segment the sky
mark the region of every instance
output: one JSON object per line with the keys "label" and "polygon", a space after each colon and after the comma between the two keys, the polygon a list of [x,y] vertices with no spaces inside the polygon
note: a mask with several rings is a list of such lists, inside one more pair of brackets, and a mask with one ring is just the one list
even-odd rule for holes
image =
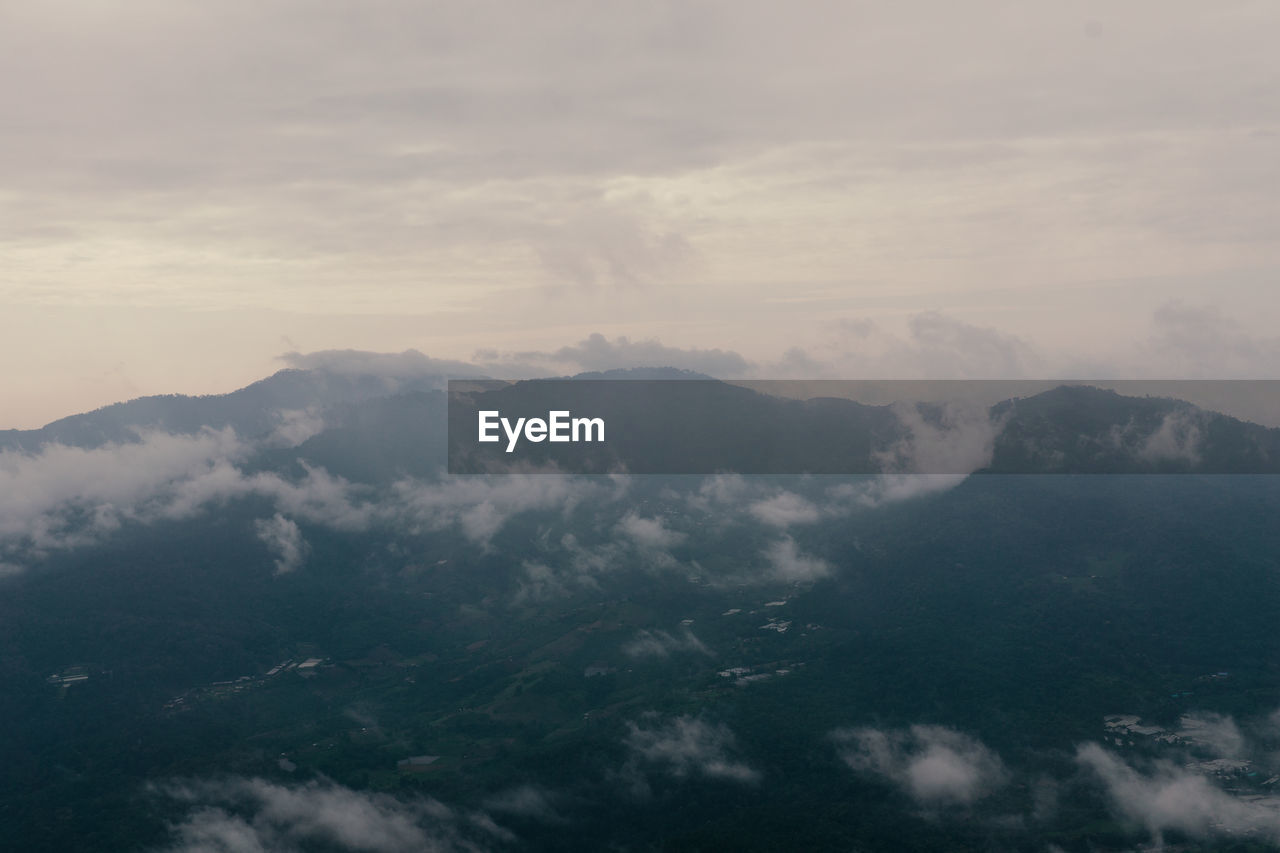
{"label": "sky", "polygon": [[0,4],[0,365],[0,427],[27,427],[140,394],[225,392],[329,349],[419,353],[520,371],[531,365],[562,371],[658,359],[752,377],[1046,377],[1275,378],[1280,372],[1280,157],[1279,5],[1268,2],[743,2],[195,2],[53,2]]}

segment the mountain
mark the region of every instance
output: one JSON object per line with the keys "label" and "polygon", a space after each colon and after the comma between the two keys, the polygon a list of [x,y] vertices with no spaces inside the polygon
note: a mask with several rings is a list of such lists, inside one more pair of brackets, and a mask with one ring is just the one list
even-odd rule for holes
{"label": "mountain", "polygon": [[[0,787],[0,830],[21,850],[360,849],[597,849],[1126,850],[1157,842],[1186,849],[1271,849],[1275,844],[1280,644],[1273,621],[1280,604],[1280,482],[1275,477],[1187,472],[1240,466],[1256,474],[1274,459],[1274,431],[1180,403],[1071,386],[998,404],[971,422],[937,406],[900,410],[835,399],[787,400],[696,377],[678,384],[684,407],[709,425],[736,423],[743,453],[755,430],[798,429],[785,460],[819,459],[843,440],[853,459],[930,460],[969,441],[974,424],[990,426],[983,477],[845,475],[443,476],[448,401],[440,376],[403,383],[289,370],[228,396],[142,399],[7,437],[0,508],[0,714],[8,729]],[[598,398],[588,386],[617,375],[577,377],[570,407],[602,399],[610,417],[664,422],[642,392],[649,373]],[[549,385],[531,381],[495,389],[502,406],[543,406]]]}
{"label": "mountain", "polygon": [[1124,396],[1112,391],[1085,386],[1063,386],[1030,398],[1005,401],[992,408],[993,419],[1003,423],[988,470],[997,473],[1037,472],[1042,473],[1280,473],[1280,430],[1242,421],[1174,399]]}
{"label": "mountain", "polygon": [[0,449],[7,447],[31,451],[48,442],[87,448],[98,447],[111,442],[135,441],[138,430],[190,434],[205,429],[234,428],[240,435],[250,438],[263,437],[279,426],[281,413],[304,411],[323,411],[333,406],[351,406],[404,394],[421,393],[444,388],[450,376],[430,374],[390,375],[353,374],[320,369],[286,369],[229,394],[196,396],[174,394],[145,397],[64,418],[34,430],[0,430]]}
{"label": "mountain", "polygon": [[[1028,398],[1007,400],[959,419],[947,404],[869,405],[842,398],[791,399],[709,379],[684,376],[685,382],[671,382],[630,374],[613,383],[596,376],[508,383],[468,383],[453,392],[450,410],[450,470],[460,474],[548,468],[575,473],[708,474],[731,472],[754,475],[916,473],[926,474],[1019,473],[1280,473],[1280,430],[1246,422],[1171,399],[1126,396],[1089,386],[1064,385]],[[483,445],[476,442],[478,412],[496,411],[509,420],[546,418],[553,409],[601,419],[609,426],[608,442],[587,444],[522,443],[513,449],[507,439]],[[988,458],[979,460],[976,444],[991,444]]]}

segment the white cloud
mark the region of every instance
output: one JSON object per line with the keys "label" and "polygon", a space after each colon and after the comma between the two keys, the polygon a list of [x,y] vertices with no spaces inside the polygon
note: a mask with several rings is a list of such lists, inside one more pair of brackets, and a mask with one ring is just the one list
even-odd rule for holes
{"label": "white cloud", "polygon": [[979,403],[970,405],[950,401],[929,412],[919,404],[894,404],[891,409],[908,434],[891,448],[880,455],[880,461],[887,474],[968,474],[990,464],[994,451],[994,444],[1004,424],[992,421],[987,405]]}
{"label": "white cloud", "polygon": [[558,570],[541,561],[524,561],[521,565],[522,574],[518,582],[518,587],[513,602],[518,605],[568,596],[579,588],[598,589],[600,584],[591,576]]}
{"label": "white cloud", "polygon": [[393,485],[393,502],[396,511],[409,525],[434,530],[457,526],[467,538],[478,544],[487,545],[509,520],[523,512],[557,510],[566,516],[585,500],[606,503],[619,499],[627,490],[627,480],[614,478],[606,483],[567,476],[543,474],[453,478],[437,482],[402,480]]}
{"label": "white cloud", "polygon": [[277,574],[285,574],[293,571],[302,565],[310,550],[297,524],[277,512],[270,520],[255,520],[254,529],[258,537],[276,555],[275,564]]}
{"label": "white cloud", "polygon": [[993,328],[974,325],[935,310],[911,314],[903,332],[896,332],[865,317],[850,317],[836,321],[827,338],[788,350],[781,360],[760,373],[770,378],[899,379],[1012,379],[1038,375],[1045,367],[1045,357],[1031,344],[1018,337]]}
{"label": "white cloud", "polygon": [[624,335],[611,339],[600,333],[593,333],[578,343],[551,351],[502,352],[483,349],[476,352],[475,359],[496,373],[508,366],[526,370],[535,365],[547,371],[573,369],[579,371],[605,371],[619,369],[653,367],[668,367],[691,371],[722,379],[746,375],[753,365],[733,350],[672,347],[655,339],[633,340]]}
{"label": "white cloud", "polygon": [[1216,758],[1240,758],[1249,751],[1249,745],[1244,735],[1232,717],[1215,713],[1202,712],[1184,715],[1181,719],[1177,735],[1183,740],[1199,750],[1206,751]]}
{"label": "white cloud", "polygon": [[623,646],[623,652],[630,657],[638,659],[647,657],[666,658],[675,653],[687,651],[712,657],[712,651],[696,637],[690,629],[685,628],[678,637],[660,629],[653,631],[645,629],[640,630],[635,637]]}
{"label": "white cloud", "polygon": [[372,503],[362,499],[364,490],[323,469],[301,462],[305,475],[295,483],[273,472],[246,474],[225,460],[220,461],[194,477],[175,483],[161,512],[166,518],[181,518],[193,515],[208,504],[253,495],[271,498],[282,511],[294,516],[342,530],[351,531],[363,530],[373,521],[376,509]]}
{"label": "white cloud", "polygon": [[484,375],[477,366],[466,362],[428,357],[418,350],[410,349],[397,353],[390,353],[346,349],[342,350],[322,350],[305,353],[289,352],[280,356],[280,360],[292,368],[318,371],[344,377],[377,378],[384,381],[383,391],[393,393],[405,380],[416,379],[437,380],[432,384],[444,388],[446,378],[474,378]]}
{"label": "white cloud", "polygon": [[634,512],[629,512],[617,523],[616,530],[641,549],[656,550],[665,550],[683,541],[685,535],[677,531],[669,530],[661,518],[645,518]]}
{"label": "white cloud", "polygon": [[1143,826],[1160,845],[1164,831],[1176,830],[1198,838],[1224,834],[1258,833],[1274,842],[1280,840],[1280,798],[1269,796],[1248,799],[1238,798],[1219,788],[1203,775],[1165,762],[1153,762],[1147,772],[1142,772],[1097,744],[1086,744],[1078,749],[1077,761],[1104,783],[1111,807],[1120,815]]}
{"label": "white cloud", "polygon": [[295,447],[323,431],[325,427],[324,419],[314,407],[302,409],[280,411],[277,415],[278,423],[268,440],[268,444],[286,447]]}
{"label": "white cloud", "polygon": [[[181,782],[157,787],[157,791],[190,808],[189,813],[172,827],[173,843],[168,849],[176,853],[290,853],[319,844],[328,849],[374,853],[446,853],[478,850],[455,811],[434,800],[401,801],[384,794],[363,793],[328,782],[313,782],[296,786],[284,786],[260,779],[230,778],[216,781]],[[490,822],[467,820],[489,834],[510,832]]]}
{"label": "white cloud", "polygon": [[652,765],[677,778],[698,776],[742,783],[753,783],[760,780],[761,774],[746,764],[733,758],[735,739],[731,731],[722,724],[712,724],[702,719],[684,715],[663,721],[651,714],[643,721],[653,726],[644,726],[631,722],[626,742],[636,759],[645,764]]}
{"label": "white cloud", "polygon": [[816,522],[823,516],[819,508],[809,501],[791,492],[783,491],[778,494],[751,504],[747,511],[758,521],[771,526],[783,528],[799,524],[811,524]]}
{"label": "white cloud", "polygon": [[1152,461],[1169,460],[1183,460],[1194,464],[1200,461],[1198,448],[1202,439],[1201,416],[1192,410],[1180,408],[1166,415],[1157,430],[1145,439],[1139,449],[1140,458]]}
{"label": "white cloud", "polygon": [[803,554],[792,537],[785,537],[773,542],[764,549],[763,554],[770,568],[766,579],[790,583],[814,581],[829,576],[834,569],[826,560]]}
{"label": "white cloud", "polygon": [[152,431],[140,433],[138,441],[104,445],[93,450],[48,443],[37,453],[0,450],[0,548],[37,557],[52,549],[73,548],[98,542],[127,523],[148,523],[189,518],[220,502],[253,495],[269,498],[283,514],[344,530],[364,530],[374,518],[374,506],[363,499],[361,490],[326,471],[303,463],[304,476],[293,481],[271,471],[248,474],[240,467],[253,450],[229,428],[184,436]]}
{"label": "white cloud", "polygon": [[887,731],[871,728],[839,730],[833,733],[843,760],[855,771],[881,776],[895,783],[922,805],[933,807],[970,805],[1004,784],[1008,775],[999,757],[978,740],[946,727],[918,725],[904,731]]}
{"label": "white cloud", "polygon": [[1280,336],[1252,334],[1237,320],[1228,315],[1216,304],[1195,305],[1180,301],[1170,301],[1159,306],[1152,314],[1151,333],[1140,345],[1136,356],[1150,366],[1150,374],[1163,377],[1220,379],[1233,378],[1273,379],[1280,370]]}
{"label": "white cloud", "polygon": [[702,479],[697,491],[686,495],[685,500],[691,508],[703,512],[710,512],[733,507],[743,502],[760,491],[760,485],[738,474],[716,474]]}
{"label": "white cloud", "polygon": [[[669,224],[660,221],[652,206],[641,199],[616,200],[591,199],[578,202],[569,209],[562,221],[546,228],[533,240],[536,250],[544,266],[553,278],[585,286],[633,286],[646,284],[681,271],[693,260],[695,252],[689,241]],[[621,338],[618,345],[625,346],[628,339]]]}
{"label": "white cloud", "polygon": [[832,498],[845,503],[851,508],[871,508],[912,499],[948,490],[962,483],[968,476],[963,474],[892,474],[878,476],[868,480],[834,486],[829,491]]}
{"label": "white cloud", "polygon": [[37,549],[68,547],[92,541],[118,527],[122,521],[159,514],[167,511],[159,498],[194,480],[211,476],[248,452],[230,428],[219,431],[206,430],[196,435],[172,435],[159,432],[143,433],[137,442],[107,445],[91,450],[51,443],[32,454],[9,450],[0,451],[0,541],[22,539]]}

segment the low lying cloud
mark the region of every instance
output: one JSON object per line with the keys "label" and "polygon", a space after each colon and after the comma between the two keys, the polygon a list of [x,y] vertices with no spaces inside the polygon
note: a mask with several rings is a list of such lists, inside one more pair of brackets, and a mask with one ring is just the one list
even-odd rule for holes
{"label": "low lying cloud", "polygon": [[539,365],[549,370],[583,372],[650,367],[668,367],[692,371],[721,379],[743,377],[751,372],[752,364],[737,352],[720,349],[679,348],[665,345],[656,339],[632,340],[625,336],[609,339],[597,332],[578,343],[552,351],[501,352],[494,350],[478,350],[474,358],[492,371],[501,371],[505,364],[527,371],[530,365]]}
{"label": "low lying cloud", "polygon": [[1200,460],[1199,447],[1202,437],[1202,414],[1190,409],[1178,409],[1166,415],[1158,429],[1144,440],[1138,452],[1140,458],[1150,461],[1173,460],[1183,460],[1196,465]]}
{"label": "low lying cloud", "polygon": [[156,789],[160,794],[188,806],[190,812],[170,829],[174,840],[167,849],[173,853],[242,853],[290,853],[319,845],[337,851],[371,851],[375,853],[447,853],[480,850],[486,837],[507,840],[513,835],[482,813],[461,814],[435,800],[401,801],[387,795],[361,792],[328,782],[313,782],[296,786],[284,786],[260,779],[231,778],[226,780],[173,783]]}
{"label": "low lying cloud", "polygon": [[726,726],[685,715],[664,721],[653,713],[638,723],[630,723],[626,744],[632,754],[632,762],[654,767],[675,778],[698,777],[753,784],[761,779],[761,774],[742,761],[735,760],[736,742],[732,733]]}
{"label": "low lying cloud", "polygon": [[618,477],[604,483],[568,476],[546,475],[510,475],[499,477],[476,477],[449,479],[439,482],[401,480],[393,486],[393,502],[407,523],[419,529],[437,530],[457,526],[469,540],[485,546],[511,518],[523,512],[538,510],[558,510],[567,516],[577,506],[588,499],[604,503],[616,501],[626,493],[627,481]]}
{"label": "low lying cloud", "polygon": [[[351,377],[375,377],[390,380],[429,378],[475,378],[483,375],[480,368],[467,362],[433,358],[411,348],[396,354],[346,349],[314,351],[309,353],[287,352],[278,358],[291,368],[316,371]],[[394,390],[395,384],[387,386],[388,391]]]}
{"label": "low lying cloud", "polygon": [[757,521],[774,527],[785,528],[793,525],[812,524],[821,519],[822,514],[818,507],[803,497],[787,491],[783,491],[771,497],[751,504],[747,510]]}
{"label": "low lying cloud", "polygon": [[713,657],[713,652],[694,635],[687,627],[678,637],[665,631],[658,631],[640,630],[633,639],[625,644],[622,650],[628,656],[636,659],[649,658],[667,658],[676,653],[689,652]]}
{"label": "low lying cloud", "polygon": [[[363,531],[376,524],[392,524],[412,532],[456,528],[472,542],[486,547],[501,528],[519,514],[531,511],[558,511],[566,516],[587,499],[603,506],[617,501],[628,490],[625,477],[602,481],[547,475],[398,481],[384,494],[353,483],[300,459],[301,476],[289,477],[273,471],[248,472],[255,446],[241,440],[231,428],[188,435],[153,432],[141,434],[138,440],[86,449],[49,443],[36,454],[13,450],[0,451],[0,557],[13,566],[44,557],[50,550],[80,547],[98,542],[125,524],[188,519],[214,506],[246,497],[268,498],[278,511],[275,518],[255,526],[255,533],[277,553],[279,572],[289,571],[301,564],[306,549],[296,522],[304,521],[347,532]],[[683,535],[665,528],[661,521],[627,515],[618,528],[638,546],[657,549],[679,541]],[[574,558],[581,563],[588,558],[579,552]]]}
{"label": "low lying cloud", "polygon": [[[125,524],[187,519],[223,501],[252,496],[269,498],[283,514],[345,531],[365,530],[376,514],[364,491],[322,469],[302,463],[303,476],[292,480],[274,472],[245,473],[244,464],[254,448],[239,439],[231,428],[188,435],[158,432],[140,433],[138,441],[109,444],[90,449],[48,443],[36,453],[0,450],[0,553],[41,560],[51,550],[80,547],[98,542]],[[283,520],[257,532],[277,549],[291,547],[290,532]]]}
{"label": "low lying cloud", "polygon": [[739,474],[718,474],[701,479],[697,492],[687,496],[686,500],[691,508],[704,512],[711,512],[741,504],[760,493],[760,485]]}
{"label": "low lying cloud", "polygon": [[1253,750],[1239,726],[1231,716],[1206,712],[1183,715],[1177,733],[1179,738],[1197,751],[1205,752],[1216,758],[1240,758]]}
{"label": "low lying cloud", "polygon": [[834,571],[832,567],[826,560],[803,554],[792,537],[785,537],[772,543],[764,549],[763,555],[769,567],[768,575],[766,579],[790,583],[815,581],[828,576]]}
{"label": "low lying cloud", "polygon": [[1272,796],[1249,799],[1237,798],[1219,788],[1203,775],[1167,762],[1153,762],[1144,773],[1100,746],[1092,743],[1079,747],[1077,762],[1103,782],[1112,809],[1120,816],[1144,827],[1158,845],[1162,843],[1164,831],[1175,830],[1197,838],[1219,835],[1257,834],[1274,842],[1280,839],[1280,798]]}
{"label": "low lying cloud", "polygon": [[514,604],[521,605],[569,596],[582,589],[599,589],[599,584],[593,575],[555,568],[542,561],[524,561],[521,565],[521,574],[517,582],[517,589],[513,599]]}
{"label": "low lying cloud", "polygon": [[979,741],[952,729],[938,726],[916,725],[904,731],[887,731],[871,728],[838,730],[832,735],[838,745],[841,758],[857,772],[883,777],[898,786],[924,807],[967,806],[986,796],[1004,784],[1008,775],[999,757]]}
{"label": "low lying cloud", "polygon": [[254,528],[257,537],[276,555],[275,564],[277,574],[285,574],[293,571],[301,566],[309,553],[309,547],[296,523],[277,512],[271,519],[255,521]]}
{"label": "low lying cloud", "polygon": [[195,435],[172,435],[160,432],[142,433],[137,442],[115,444],[89,449],[50,443],[34,454],[10,450],[0,451],[0,541],[20,539],[36,550],[75,546],[95,541],[127,520],[175,513],[166,499],[181,485],[216,476],[248,452],[230,428],[217,431],[207,430]]}
{"label": "low lying cloud", "polygon": [[878,455],[883,470],[889,474],[967,474],[989,465],[993,457],[995,442],[1003,426],[1003,422],[993,421],[987,405],[950,403],[928,410],[922,405],[898,403],[890,407],[907,434],[895,446]]}
{"label": "low lying cloud", "polygon": [[540,787],[526,784],[501,791],[483,800],[483,806],[487,811],[502,814],[554,824],[565,822],[555,807],[556,796]]}
{"label": "low lying cloud", "polygon": [[832,498],[847,505],[850,511],[857,509],[871,509],[946,491],[960,485],[969,476],[964,474],[895,474],[880,476],[855,483],[845,483],[832,487],[829,492]]}
{"label": "low lying cloud", "polygon": [[584,544],[572,532],[561,536],[557,548],[545,544],[548,553],[536,560],[527,560],[522,565],[522,575],[514,603],[519,604],[569,595],[584,589],[599,590],[601,578],[625,567],[655,571],[665,571],[677,568],[681,564],[661,546],[683,540],[684,535],[665,529],[661,523],[628,513],[621,522],[612,524],[606,519],[596,519],[597,532],[614,532],[613,540],[595,544]]}
{"label": "low lying cloud", "polygon": [[367,499],[367,491],[323,469],[300,461],[304,474],[300,479],[293,481],[273,472],[246,474],[228,462],[219,462],[208,471],[174,484],[171,494],[159,496],[170,498],[163,515],[170,518],[190,517],[208,505],[251,495],[271,498],[280,510],[290,515],[342,531],[358,531],[366,529],[374,519],[378,508]]}
{"label": "low lying cloud", "polygon": [[656,550],[665,550],[679,543],[685,538],[684,534],[668,529],[661,518],[645,519],[633,511],[623,517],[616,526],[616,531],[640,548]]}
{"label": "low lying cloud", "polygon": [[269,445],[285,447],[296,447],[325,429],[325,420],[315,407],[295,410],[284,410],[277,413],[277,424],[268,441]]}

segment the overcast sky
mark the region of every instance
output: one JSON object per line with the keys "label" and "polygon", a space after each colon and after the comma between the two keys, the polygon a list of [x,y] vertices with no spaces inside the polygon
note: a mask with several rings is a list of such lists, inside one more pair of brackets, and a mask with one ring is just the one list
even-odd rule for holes
{"label": "overcast sky", "polygon": [[228,391],[282,367],[281,354],[331,349],[418,350],[435,358],[590,366],[563,353],[710,350],[754,376],[1087,376],[1277,376],[1280,372],[1280,155],[1280,5],[1272,1],[691,3],[427,2],[52,2],[0,3],[0,361],[0,428],[38,423],[142,393]]}

